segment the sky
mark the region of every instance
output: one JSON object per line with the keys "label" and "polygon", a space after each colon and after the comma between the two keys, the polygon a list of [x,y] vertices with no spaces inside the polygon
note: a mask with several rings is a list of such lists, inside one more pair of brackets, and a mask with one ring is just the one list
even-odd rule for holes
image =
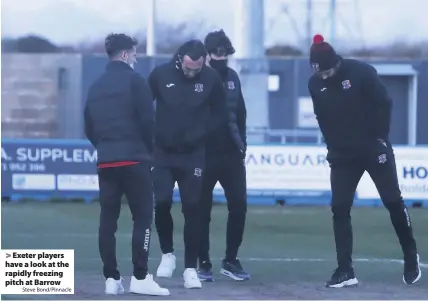
{"label": "sky", "polygon": [[[58,44],[75,44],[102,38],[110,32],[124,32],[132,34],[145,31],[148,15],[147,0],[1,0],[1,23],[2,37],[14,37],[30,34],[39,34]],[[397,41],[416,42],[428,38],[428,0],[337,0],[336,42],[344,44],[359,45],[380,45]],[[235,11],[240,0],[211,0],[204,3],[202,0],[156,0],[156,17],[159,22],[174,25],[189,20],[205,22],[206,30],[222,28],[232,37],[236,36],[235,26],[236,16]],[[305,35],[306,17],[306,0],[264,0],[265,31],[265,45],[269,46],[277,43],[299,45]],[[324,34],[327,40],[330,36],[329,19],[329,0],[313,0],[313,11],[312,18],[313,34],[318,33]],[[200,27],[194,30],[201,32]]]}

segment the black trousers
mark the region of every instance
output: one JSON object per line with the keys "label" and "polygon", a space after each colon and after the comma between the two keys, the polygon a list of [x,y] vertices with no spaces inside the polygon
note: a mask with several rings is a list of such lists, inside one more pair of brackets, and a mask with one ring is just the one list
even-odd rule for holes
{"label": "black trousers", "polygon": [[177,181],[182,205],[182,212],[184,216],[184,232],[185,258],[185,268],[197,268],[197,257],[200,228],[200,219],[198,202],[202,183],[202,167],[182,167],[178,166],[172,167],[158,166],[153,169],[153,176],[155,196],[155,223],[159,238],[160,247],[163,254],[174,252],[173,243],[173,219],[171,213],[173,188]]}
{"label": "black trousers", "polygon": [[213,198],[213,189],[218,181],[223,187],[227,201],[228,211],[225,260],[236,260],[238,251],[243,239],[247,208],[246,179],[246,170],[244,160],[239,152],[234,153],[223,153],[209,154],[207,157],[207,163],[203,179],[203,183],[200,202],[201,208],[201,237],[199,249],[199,262],[210,261],[209,250],[210,246],[209,231]]}
{"label": "black trousers", "polygon": [[103,271],[105,278],[109,278],[120,279],[120,274],[117,268],[116,253],[116,244],[115,233],[118,229],[117,224],[121,208],[121,198],[124,193],[129,205],[133,220],[132,245],[132,260],[134,268],[133,275],[138,279],[144,279],[148,271],[148,261],[151,233],[151,227],[153,219],[153,190],[150,165],[143,163],[133,165],[120,167],[104,168],[98,170],[99,182],[99,194],[101,210],[100,216],[99,235],[99,249],[102,261],[104,266]]}
{"label": "black trousers", "polygon": [[398,181],[396,168],[395,157],[391,148],[387,148],[385,152],[355,159],[329,159],[331,170],[332,206],[334,232],[338,264],[339,268],[346,269],[352,267],[353,237],[350,214],[355,192],[362,175],[367,171],[374,183],[384,205],[389,211],[391,221],[399,240],[403,252],[405,257],[414,255],[417,251],[412,229],[410,217],[406,206],[403,201]]}

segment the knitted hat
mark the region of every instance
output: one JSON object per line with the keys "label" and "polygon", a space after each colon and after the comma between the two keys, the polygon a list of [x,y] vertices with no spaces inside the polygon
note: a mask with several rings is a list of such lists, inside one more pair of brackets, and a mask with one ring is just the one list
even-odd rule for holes
{"label": "knitted hat", "polygon": [[324,37],[320,34],[316,34],[313,38],[313,43],[310,49],[310,63],[313,68],[318,71],[325,71],[335,67],[338,62],[339,62],[340,58],[330,44],[324,41]]}

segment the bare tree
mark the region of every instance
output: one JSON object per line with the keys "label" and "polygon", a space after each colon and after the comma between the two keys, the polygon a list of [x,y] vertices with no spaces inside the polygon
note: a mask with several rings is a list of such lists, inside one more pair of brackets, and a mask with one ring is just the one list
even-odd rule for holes
{"label": "bare tree", "polygon": [[[171,54],[175,53],[177,49],[184,41],[200,37],[204,34],[203,30],[205,27],[203,22],[193,22],[189,23],[182,23],[177,25],[161,24],[158,25],[156,35],[157,49],[157,53],[162,54]],[[83,53],[104,53],[104,39],[99,39],[98,41],[91,43],[83,43],[78,46],[79,51]],[[139,42],[138,49],[139,53],[146,53],[146,34],[141,32],[134,35]]]}
{"label": "bare tree", "polygon": [[424,58],[428,57],[428,53],[427,49],[428,45],[428,41],[424,41],[416,44],[410,44],[402,42],[397,42],[392,44],[379,47],[376,47],[356,49],[350,52],[351,55],[359,57],[379,57],[392,59],[395,58],[400,58],[417,59]]}
{"label": "bare tree", "polygon": [[60,48],[52,43],[48,40],[43,37],[34,35],[30,35],[14,39],[7,38],[2,40],[2,46],[6,49],[2,49],[3,52],[11,52],[32,53],[51,53],[60,52]]}
{"label": "bare tree", "polygon": [[[104,38],[102,37],[95,41],[90,43],[86,42],[75,45],[56,45],[44,37],[35,35],[30,35],[15,39],[11,38],[2,38],[2,52],[40,53],[77,52],[85,54],[105,53],[104,44]],[[156,32],[157,54],[173,54],[184,41],[197,38],[202,39],[208,31],[205,23],[201,21],[195,21],[175,25],[163,24],[159,24]],[[421,41],[423,42],[410,44],[402,42],[398,42],[388,45],[373,47],[367,47],[348,51],[343,55],[351,55],[357,57],[375,57],[392,59],[397,58],[421,59],[428,57],[428,41]],[[267,56],[280,56],[297,57],[305,54],[296,46],[284,44],[278,44],[267,48],[265,52]],[[146,53],[146,40],[145,33],[140,32],[134,35],[139,40],[138,53]]]}
{"label": "bare tree", "polygon": [[274,46],[267,48],[265,52],[267,56],[302,56],[303,52],[299,49],[296,47],[289,45],[274,45]]}

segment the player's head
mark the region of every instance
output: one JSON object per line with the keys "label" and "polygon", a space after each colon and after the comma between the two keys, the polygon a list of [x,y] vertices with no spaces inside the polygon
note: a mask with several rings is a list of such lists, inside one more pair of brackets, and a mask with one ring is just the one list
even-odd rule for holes
{"label": "player's head", "polygon": [[177,68],[180,68],[184,76],[188,78],[193,78],[199,74],[204,66],[206,58],[206,51],[202,41],[195,39],[186,42],[180,47],[177,53]]}
{"label": "player's head", "polygon": [[211,32],[206,36],[204,41],[205,47],[208,53],[207,64],[211,67],[216,70],[221,74],[226,73],[227,69],[228,56],[234,54],[235,50],[229,38],[222,29],[220,30]]}
{"label": "player's head", "polygon": [[341,60],[340,56],[336,53],[334,49],[329,43],[325,42],[322,35],[316,34],[313,39],[313,43],[310,49],[310,63],[315,73],[323,79],[328,79],[335,75],[340,66]]}
{"label": "player's head", "polygon": [[136,48],[138,43],[135,39],[128,36],[124,34],[114,34],[112,33],[107,36],[105,40],[105,49],[108,56],[110,60],[117,60],[122,61],[129,65],[133,68],[136,61]]}

